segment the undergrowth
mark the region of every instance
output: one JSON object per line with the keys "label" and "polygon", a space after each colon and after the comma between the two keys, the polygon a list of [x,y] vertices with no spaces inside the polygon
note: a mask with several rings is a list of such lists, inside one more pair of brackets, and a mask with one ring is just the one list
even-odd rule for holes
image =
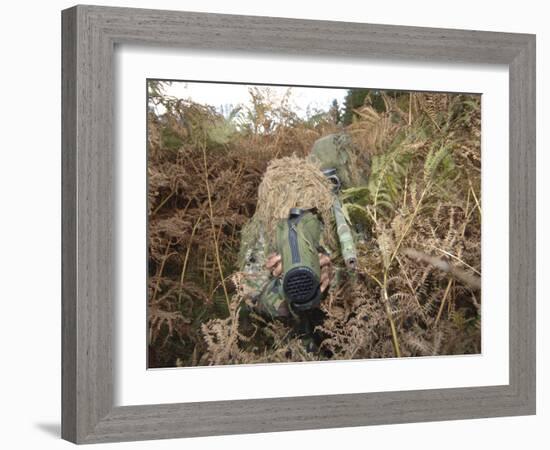
{"label": "undergrowth", "polygon": [[[480,97],[472,95],[415,93],[386,94],[378,92],[376,108],[369,93],[362,106],[353,110],[353,123],[344,126],[329,112],[304,119],[294,114],[286,98],[274,102],[267,88],[250,88],[251,106],[222,115],[211,107],[164,95],[162,83],[154,82],[149,87],[148,136],[148,279],[149,367],[202,365],[480,353],[481,347],[481,210]],[[344,209],[351,222],[362,230],[358,245],[358,275],[336,291],[331,291],[321,307],[327,316],[318,331],[324,336],[319,353],[307,353],[286,323],[266,320],[253,314],[245,325],[239,320],[245,301],[236,267],[241,229],[255,212],[258,186],[270,160],[292,155],[306,157],[316,138],[343,130],[352,137],[359,166],[368,176],[368,183],[343,192]]]}

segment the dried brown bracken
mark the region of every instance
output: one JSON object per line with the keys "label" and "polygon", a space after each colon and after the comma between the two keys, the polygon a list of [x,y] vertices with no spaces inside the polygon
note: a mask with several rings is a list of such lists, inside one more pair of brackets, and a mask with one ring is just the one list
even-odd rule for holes
{"label": "dried brown bracken", "polygon": [[[211,107],[164,95],[159,82],[150,85],[148,124],[148,267],[149,367],[303,361],[329,359],[375,358],[479,353],[481,344],[481,207],[480,97],[473,95],[424,93],[381,94],[384,108],[375,108],[368,98],[354,113],[354,122],[344,127],[328,115],[312,122],[297,117],[284,99],[274,104],[263,88],[251,88],[252,107],[224,117]],[[326,318],[318,328],[323,338],[318,352],[308,353],[287,323],[267,320],[252,313],[245,321],[241,317],[246,305],[237,264],[241,229],[255,213],[273,219],[287,214],[287,204],[312,200],[320,211],[327,211],[331,193],[326,191],[326,182],[315,170],[306,170],[310,176],[303,190],[283,189],[295,177],[304,175],[290,172],[288,161],[306,157],[316,139],[339,130],[349,133],[356,149],[357,169],[370,173],[367,185],[350,188],[343,193],[344,211],[363,232],[358,244],[358,273],[337,290],[331,290],[322,305]]]}

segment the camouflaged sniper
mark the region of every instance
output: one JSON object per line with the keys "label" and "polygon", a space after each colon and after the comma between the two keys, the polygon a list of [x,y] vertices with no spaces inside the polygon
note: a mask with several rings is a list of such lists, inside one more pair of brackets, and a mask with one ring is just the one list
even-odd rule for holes
{"label": "camouflaged sniper", "polygon": [[[340,265],[333,259],[334,276],[331,281],[330,288],[336,288],[341,281],[343,272],[355,269],[356,259],[356,252],[354,236],[345,216],[338,195],[339,187],[346,188],[365,182],[357,172],[357,165],[352,151],[350,151],[351,142],[348,135],[341,133],[325,136],[315,142],[308,160],[318,165],[328,177],[334,176],[338,181],[335,189],[332,210],[336,225],[335,229],[338,239],[339,249],[331,249],[326,246],[321,238],[313,244],[337,254],[340,253],[344,264]],[[264,225],[254,217],[241,231],[241,249],[239,257],[240,270],[245,274],[245,286],[256,310],[272,318],[294,316],[298,308],[292,308],[284,289],[284,278],[273,278],[269,270],[265,268],[267,256],[275,251],[283,256],[283,267],[284,263],[286,244],[284,240],[278,239],[277,248],[270,248],[268,237]],[[318,254],[310,252],[308,263],[316,272],[318,265]],[[285,225],[286,221],[281,221],[278,230],[289,230]],[[315,300],[313,306],[317,306],[319,302]],[[284,268],[285,273],[290,270]]]}

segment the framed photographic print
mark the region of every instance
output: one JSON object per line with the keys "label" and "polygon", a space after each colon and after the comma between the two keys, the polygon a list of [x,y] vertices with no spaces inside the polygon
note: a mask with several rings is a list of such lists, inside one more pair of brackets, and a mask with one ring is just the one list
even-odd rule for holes
{"label": "framed photographic print", "polygon": [[531,35],[87,6],[77,6],[63,11],[63,343],[62,437],[84,443],[260,432],[528,414],[535,413],[535,38]]}

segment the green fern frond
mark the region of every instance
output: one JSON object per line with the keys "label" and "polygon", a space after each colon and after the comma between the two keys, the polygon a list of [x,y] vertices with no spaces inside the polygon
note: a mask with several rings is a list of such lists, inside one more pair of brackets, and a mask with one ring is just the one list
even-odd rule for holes
{"label": "green fern frond", "polygon": [[437,174],[441,178],[445,178],[450,177],[455,168],[455,163],[447,147],[443,145],[436,150],[432,148],[426,157],[424,164],[424,180],[427,182],[433,180]]}

